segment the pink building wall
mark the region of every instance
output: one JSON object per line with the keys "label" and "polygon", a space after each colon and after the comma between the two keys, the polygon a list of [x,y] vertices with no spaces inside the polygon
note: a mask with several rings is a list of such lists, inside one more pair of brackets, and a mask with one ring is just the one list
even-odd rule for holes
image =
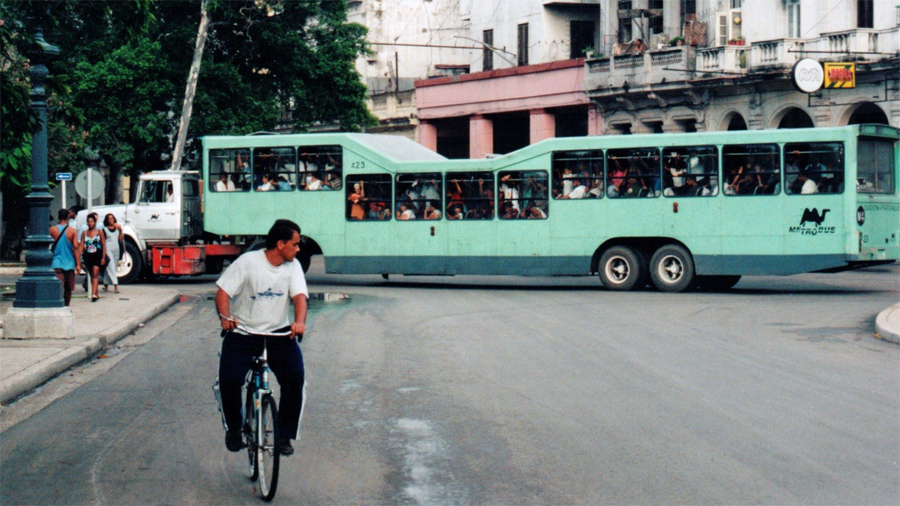
{"label": "pink building wall", "polygon": [[417,114],[420,121],[419,142],[435,150],[439,133],[436,125],[440,119],[469,117],[469,152],[471,158],[479,158],[493,152],[493,129],[490,115],[518,112],[529,112],[528,134],[531,143],[556,136],[556,120],[552,110],[578,108],[584,110],[587,116],[588,134],[597,134],[600,130],[600,121],[583,89],[585,67],[583,58],[483,72],[416,81]]}

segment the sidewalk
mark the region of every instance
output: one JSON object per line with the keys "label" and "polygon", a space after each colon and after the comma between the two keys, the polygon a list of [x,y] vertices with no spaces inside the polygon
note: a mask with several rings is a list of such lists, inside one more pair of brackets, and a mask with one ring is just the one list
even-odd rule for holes
{"label": "sidewalk", "polygon": [[[81,287],[79,278],[70,306],[75,316],[76,337],[72,339],[36,339],[24,340],[0,339],[0,403],[4,403],[35,388],[127,335],[144,323],[164,311],[179,300],[179,293],[172,288],[141,285],[120,285],[120,294],[102,292],[99,302],[92,303]],[[3,284],[13,284],[21,276],[22,268],[12,267],[0,267],[0,278]],[[13,301],[4,299],[0,303],[0,323]]]}

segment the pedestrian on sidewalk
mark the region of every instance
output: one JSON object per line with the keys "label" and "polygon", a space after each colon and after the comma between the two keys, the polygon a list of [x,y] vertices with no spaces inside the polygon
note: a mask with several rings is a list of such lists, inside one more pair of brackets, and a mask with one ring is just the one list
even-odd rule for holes
{"label": "pedestrian on sidewalk", "polygon": [[49,232],[54,241],[51,268],[55,269],[56,277],[62,282],[65,307],[70,305],[72,292],[75,286],[75,274],[80,268],[80,260],[78,234],[74,227],[69,225],[69,210],[61,209],[58,213],[58,225],[51,227]]}
{"label": "pedestrian on sidewalk", "polygon": [[108,253],[108,261],[103,278],[104,292],[108,291],[109,284],[113,284],[114,288],[114,293],[119,293],[117,276],[116,272],[118,263],[124,250],[124,236],[122,226],[117,221],[114,214],[110,213],[105,216],[103,231]]}
{"label": "pedestrian on sidewalk", "polygon": [[101,269],[106,266],[107,262],[106,257],[107,253],[105,237],[101,230],[96,228],[98,216],[96,213],[90,213],[87,217],[87,221],[88,229],[84,232],[82,245],[83,251],[83,262],[91,277],[91,298],[92,302],[96,302],[99,298],[98,288]]}

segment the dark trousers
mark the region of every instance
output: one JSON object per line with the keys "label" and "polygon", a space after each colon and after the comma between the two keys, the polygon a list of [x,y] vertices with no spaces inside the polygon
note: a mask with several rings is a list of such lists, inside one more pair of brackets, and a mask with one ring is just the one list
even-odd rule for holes
{"label": "dark trousers", "polygon": [[281,389],[281,397],[279,401],[279,425],[282,435],[292,439],[296,438],[301,413],[304,378],[304,368],[301,351],[296,340],[288,337],[245,335],[229,331],[224,337],[219,368],[219,379],[222,402],[226,423],[230,429],[240,428],[242,424],[241,406],[242,408],[241,390],[253,358],[262,354],[264,339],[266,343],[268,365],[275,376]]}

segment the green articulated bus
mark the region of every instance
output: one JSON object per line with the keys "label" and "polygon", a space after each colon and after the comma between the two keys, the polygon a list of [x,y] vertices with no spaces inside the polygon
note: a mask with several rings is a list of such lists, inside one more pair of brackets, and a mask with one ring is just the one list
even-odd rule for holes
{"label": "green articulated bus", "polygon": [[325,134],[222,136],[204,137],[204,174],[205,232],[247,242],[265,232],[278,217],[295,220],[304,230],[300,261],[308,268],[310,255],[323,254],[327,273],[446,275],[598,275],[605,288],[624,291],[651,284],[662,291],[681,291],[697,285],[719,289],[732,287],[742,275],[785,275],[817,271],[837,271],[896,261],[900,255],[900,206],[898,172],[900,130],[883,124],[830,128],[583,137],[549,139],[502,156],[476,160],[449,160],[403,137],[368,134]]}

